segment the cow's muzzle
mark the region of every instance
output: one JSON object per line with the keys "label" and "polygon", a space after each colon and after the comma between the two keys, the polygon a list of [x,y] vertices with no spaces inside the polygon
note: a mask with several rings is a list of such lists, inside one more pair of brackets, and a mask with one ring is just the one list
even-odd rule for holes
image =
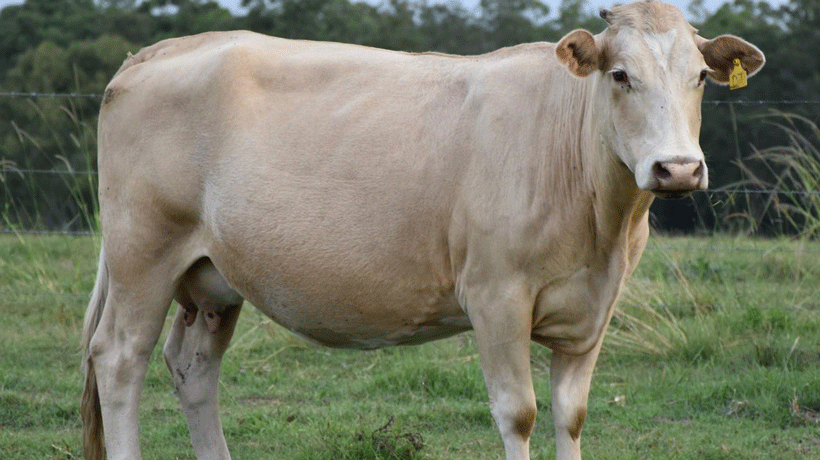
{"label": "cow's muzzle", "polygon": [[651,168],[651,182],[653,186],[648,189],[658,197],[670,199],[685,197],[694,190],[705,189],[708,183],[707,170],[704,160],[692,160],[684,158],[678,158],[666,161],[656,161]]}

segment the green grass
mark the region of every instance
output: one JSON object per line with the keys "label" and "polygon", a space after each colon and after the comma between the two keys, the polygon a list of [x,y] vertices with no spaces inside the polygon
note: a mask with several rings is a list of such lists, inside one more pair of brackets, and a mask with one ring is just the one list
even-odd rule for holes
{"label": "green grass", "polygon": [[[638,269],[625,289],[594,376],[583,440],[584,459],[800,459],[820,457],[820,242],[718,237],[708,239],[653,237]],[[504,451],[491,417],[471,333],[421,346],[362,352],[326,349],[307,344],[269,322],[247,304],[224,364],[220,390],[225,434],[235,459],[500,459]],[[94,282],[98,244],[90,237],[0,235],[0,310],[3,322],[0,347],[0,454],[5,459],[78,459],[81,453],[78,408],[81,386],[79,337],[87,296]],[[145,458],[194,459],[186,427],[158,346],[150,365],[141,410],[141,438]],[[554,458],[554,439],[549,402],[549,351],[533,344],[533,369],[540,412],[531,445],[533,459]]]}

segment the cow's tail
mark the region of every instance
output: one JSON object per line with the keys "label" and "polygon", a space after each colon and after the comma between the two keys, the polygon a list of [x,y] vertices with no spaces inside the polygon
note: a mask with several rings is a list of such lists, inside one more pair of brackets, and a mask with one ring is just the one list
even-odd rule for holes
{"label": "cow's tail", "polygon": [[104,456],[103,427],[100,401],[96,378],[90,354],[90,343],[100,321],[104,309],[109,287],[109,274],[106,261],[104,243],[103,244],[100,253],[98,270],[96,280],[85,316],[82,341],[83,353],[82,364],[85,376],[85,385],[81,403],[81,414],[83,422],[83,447],[84,455],[87,460],[102,460]]}

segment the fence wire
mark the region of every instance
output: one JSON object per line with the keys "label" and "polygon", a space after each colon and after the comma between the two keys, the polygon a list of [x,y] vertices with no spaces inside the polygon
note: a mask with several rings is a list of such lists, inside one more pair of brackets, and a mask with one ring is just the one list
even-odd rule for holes
{"label": "fence wire", "polygon": [[[660,251],[683,250],[691,251],[695,249],[700,251],[717,252],[754,253],[760,254],[770,253],[820,254],[820,250],[803,249],[798,251],[775,247],[771,248],[761,248],[730,246],[723,245],[719,246],[715,245],[700,247],[678,245],[658,244],[649,244],[645,247],[647,251]],[[99,236],[98,232],[87,230],[72,231],[70,230],[52,230],[20,229],[5,227],[0,228],[0,234],[42,235],[43,236],[80,236],[84,237],[93,236]]]}
{"label": "fence wire", "polygon": [[[739,189],[733,189],[715,188],[717,189],[698,190],[693,192],[693,196],[704,195],[716,203],[722,200],[721,196],[731,197],[740,195],[753,196],[787,196],[791,197],[804,196],[820,196],[820,190],[766,190],[745,188]],[[29,175],[64,176],[70,178],[62,180],[62,185],[71,190],[71,181],[79,177],[96,177],[98,173],[92,170],[35,169],[19,168],[0,165],[0,183],[9,175],[21,177]],[[54,228],[27,228],[0,226],[0,233],[8,234],[57,235],[86,236],[93,235],[94,232],[83,229],[72,228],[70,223],[63,227],[58,225]],[[715,247],[711,249],[719,251],[756,251],[756,249]],[[63,199],[69,202],[77,197],[69,192],[49,199],[54,200]],[[673,247],[666,246],[658,249],[676,249]],[[7,198],[5,205],[8,207],[9,203]],[[76,218],[71,220],[76,224]],[[56,202],[51,205],[60,205]],[[82,185],[87,186],[87,182]],[[652,249],[651,245],[648,249]]]}
{"label": "fence wire", "polygon": [[[714,304],[666,304],[662,303],[643,305],[645,304],[633,304],[622,299],[618,301],[617,308],[624,310],[628,310],[645,309],[679,311],[696,310],[705,308],[728,311],[737,309],[740,305]],[[8,299],[15,298],[42,299],[62,298],[85,303],[90,297],[90,293],[60,292],[32,291],[18,291],[10,289],[2,289],[0,292],[0,298]],[[814,305],[781,305],[759,305],[755,306],[756,309],[764,311],[777,311],[787,310],[792,311],[815,312],[820,313],[820,306]]]}
{"label": "fence wire", "polygon": [[[737,100],[711,100],[701,101],[706,105],[744,105],[748,106],[763,105],[820,105],[820,100],[790,99],[751,100],[739,99]],[[90,98],[101,99],[104,95],[101,93],[59,93],[37,92],[22,92],[8,91],[6,92],[0,92],[0,97],[17,98]]]}
{"label": "fence wire", "polygon": [[[699,194],[735,194],[758,195],[773,195],[777,194],[788,195],[815,196],[820,195],[820,190],[816,191],[804,190],[770,190],[748,189],[708,189],[704,190],[696,190],[692,193]],[[70,170],[26,169],[0,166],[0,176],[7,174],[16,174],[20,175],[29,174],[57,175],[92,176],[98,175],[98,171],[88,170],[79,170],[81,171]]]}
{"label": "fence wire", "polygon": [[90,93],[49,93],[27,92],[15,92],[0,92],[0,97],[17,98],[98,98],[102,98],[104,94]]}
{"label": "fence wire", "polygon": [[[777,194],[788,195],[815,196],[820,195],[820,190],[815,191],[805,190],[770,190],[748,189],[708,189],[704,190],[696,190],[692,193],[719,194],[735,194],[758,195],[773,195]],[[0,176],[7,174],[42,174],[65,175],[94,176],[98,175],[98,171],[88,170],[79,170],[81,171],[70,170],[26,169],[0,166]]]}
{"label": "fence wire", "polygon": [[[697,191],[692,195],[702,197],[704,193],[710,198],[720,201],[724,197],[742,196],[785,197],[811,197],[820,196],[820,190],[765,190],[749,188],[735,189],[719,188]],[[5,181],[11,174],[20,177],[28,175],[47,175],[63,177],[96,177],[98,173],[92,170],[48,169],[38,169],[18,168],[7,162],[0,161],[0,182]],[[77,228],[77,219],[63,225],[57,222],[53,228],[28,228],[13,227],[0,225],[0,233],[14,233],[40,235],[59,235],[82,236],[94,235],[94,232],[81,228]],[[778,99],[756,100],[736,99],[738,100],[703,100],[703,106],[733,106],[798,105],[820,106],[820,100],[796,99]],[[35,98],[90,99],[102,99],[103,93],[68,93],[46,92],[0,91],[0,97],[31,99]],[[736,248],[722,246],[709,248],[710,250],[756,252],[770,251],[770,249]],[[60,195],[54,196],[53,190],[47,199],[51,205],[59,205]],[[653,250],[663,250],[682,249],[666,245],[662,246],[650,246],[646,249]],[[71,190],[70,179],[62,179],[64,186]],[[68,193],[65,198],[70,199],[77,198]],[[702,224],[701,211],[696,211]],[[8,208],[9,203],[8,198],[5,204]],[[713,217],[717,216],[712,209]],[[37,194],[36,189],[31,189]]]}
{"label": "fence wire", "polygon": [[702,102],[704,105],[744,105],[748,106],[763,105],[820,105],[820,100],[707,100]]}
{"label": "fence wire", "polygon": [[63,174],[68,175],[97,175],[98,171],[86,170],[77,171],[75,170],[66,170],[44,169],[25,169],[10,167],[0,167],[0,175],[7,174],[54,174],[59,175]]}
{"label": "fence wire", "polygon": [[96,234],[95,232],[88,230],[49,230],[27,229],[21,229],[6,227],[0,228],[0,233],[7,234],[45,235],[53,235],[76,236],[91,236]]}

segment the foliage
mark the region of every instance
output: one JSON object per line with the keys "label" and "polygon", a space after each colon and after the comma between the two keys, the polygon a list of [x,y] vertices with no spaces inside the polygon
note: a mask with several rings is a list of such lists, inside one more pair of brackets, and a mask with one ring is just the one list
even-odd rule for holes
{"label": "foliage", "polygon": [[[0,12],[0,91],[99,94],[127,54],[162,39],[213,30],[245,29],[292,38],[339,41],[406,51],[437,51],[461,54],[478,54],[517,43],[542,40],[554,41],[578,26],[598,33],[606,24],[588,10],[586,0],[564,0],[555,12],[538,0],[481,0],[476,10],[468,11],[458,3],[415,0],[384,0],[379,4],[349,0],[242,0],[249,13],[238,17],[210,0],[62,0],[27,0],[22,5],[8,6]],[[693,0],[689,8],[701,35],[710,39],[725,32],[741,36],[762,48],[769,64],[742,91],[730,92],[724,87],[707,86],[706,101],[767,100],[815,100],[820,92],[820,57],[815,48],[820,39],[820,4],[814,0],[790,0],[776,9],[759,0],[731,0],[712,13],[705,9],[703,0]],[[56,164],[75,171],[84,169],[96,148],[93,134],[99,98],[60,99],[0,97],[0,162],[22,168],[51,168]],[[711,188],[722,188],[765,172],[752,165],[752,172],[740,166],[743,159],[757,151],[789,143],[787,134],[760,123],[757,117],[768,108],[733,104],[704,105],[701,141],[709,163]],[[724,217],[738,213],[730,200],[722,200],[722,215],[703,218],[697,210],[709,208],[708,197],[699,194],[694,207],[687,201],[657,201],[652,210],[654,223],[658,228],[691,232],[695,223],[706,229],[718,228],[731,229],[738,220]],[[788,110],[817,124],[817,104],[789,106]],[[45,204],[30,203],[41,217],[49,214]],[[24,188],[8,190],[16,196],[27,196]]]}
{"label": "foliage", "polygon": [[[761,199],[755,201],[755,206],[749,206],[750,219],[756,231],[763,227],[774,227],[778,233],[795,233],[807,238],[820,238],[820,128],[806,118],[792,114],[776,113],[762,118],[784,132],[788,137],[789,141],[788,145],[770,147],[762,150],[754,149],[754,154],[741,164],[748,178],[738,186],[757,189],[764,193]],[[791,191],[783,194],[784,190]]]}

